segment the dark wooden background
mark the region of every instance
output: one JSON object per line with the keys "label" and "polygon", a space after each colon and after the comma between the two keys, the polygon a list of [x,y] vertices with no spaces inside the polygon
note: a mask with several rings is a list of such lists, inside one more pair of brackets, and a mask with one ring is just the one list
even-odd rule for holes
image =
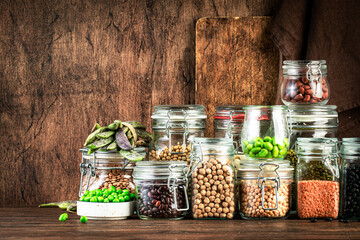
{"label": "dark wooden background", "polygon": [[273,16],[281,0],[232,0],[228,1],[212,0],[153,1],[57,0],[1,0],[0,5],[0,134],[0,206],[19,205],[36,205],[40,203],[77,198],[80,156],[79,151],[94,122],[108,123],[116,119],[127,120],[138,119],[150,127],[150,117],[154,105],[163,104],[195,104],[195,22],[202,17],[237,16]]}

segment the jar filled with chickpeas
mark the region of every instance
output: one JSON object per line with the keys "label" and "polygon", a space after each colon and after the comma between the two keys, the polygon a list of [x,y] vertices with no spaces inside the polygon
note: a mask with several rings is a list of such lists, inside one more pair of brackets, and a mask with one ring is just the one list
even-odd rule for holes
{"label": "jar filled with chickpeas", "polygon": [[192,159],[190,167],[190,170],[192,174],[192,214],[195,219],[233,219],[235,211],[234,177],[235,173],[233,165],[234,148],[232,139],[226,138],[194,138],[192,142]]}
{"label": "jar filled with chickpeas", "polygon": [[154,138],[149,150],[149,161],[186,161],[190,164],[190,156],[189,158],[191,148],[189,138],[192,137],[203,137],[206,129],[206,120],[207,116],[204,109],[204,106],[200,105],[160,105],[154,107],[155,110],[152,115],[152,129],[154,134]]}
{"label": "jar filled with chickpeas", "polygon": [[293,173],[294,169],[290,164],[290,162],[285,160],[277,161],[264,160],[262,161],[242,161],[238,171],[239,197],[240,195],[239,206],[240,214],[243,219],[280,219],[287,218],[290,212],[291,202],[291,184],[293,181]]}

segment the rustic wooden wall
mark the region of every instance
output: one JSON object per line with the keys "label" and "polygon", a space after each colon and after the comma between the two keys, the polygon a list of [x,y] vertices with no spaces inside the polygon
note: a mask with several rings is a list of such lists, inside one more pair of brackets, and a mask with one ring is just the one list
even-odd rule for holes
{"label": "rustic wooden wall", "polygon": [[232,0],[228,1],[214,0],[151,1],[61,0],[2,0],[0,6],[0,133],[2,137],[0,145],[0,206],[13,205],[34,205],[44,202],[56,201],[76,198],[78,189],[80,155],[78,151],[94,122],[107,123],[115,119],[131,120],[137,118],[150,127],[150,117],[154,104],[195,104],[195,23],[200,17],[273,15],[281,0]]}

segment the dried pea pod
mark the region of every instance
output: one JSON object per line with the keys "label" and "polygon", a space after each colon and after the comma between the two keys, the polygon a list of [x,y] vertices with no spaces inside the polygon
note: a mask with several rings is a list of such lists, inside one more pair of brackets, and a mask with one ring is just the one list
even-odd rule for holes
{"label": "dried pea pod", "polygon": [[121,149],[128,150],[132,150],[133,148],[129,140],[126,135],[125,131],[127,128],[128,127],[123,127],[117,131],[115,135],[117,144]]}
{"label": "dried pea pod", "polygon": [[114,150],[118,147],[115,139],[112,143],[107,146],[106,150]]}
{"label": "dried pea pod", "polygon": [[114,141],[115,138],[112,136],[110,137],[105,139],[101,139],[97,141],[92,143],[92,144],[88,146],[89,149],[88,154],[90,154],[94,152],[98,149],[102,147],[104,147],[110,144]]}
{"label": "dried pea pod", "polygon": [[139,137],[145,140],[146,141],[151,142],[153,138],[153,135],[142,129],[135,129],[135,131],[138,137]]}
{"label": "dried pea pod", "polygon": [[64,210],[66,210],[71,206],[74,204],[76,205],[76,201],[61,201],[63,202],[58,202],[43,204],[39,205],[40,208],[49,207],[58,207]]}
{"label": "dried pea pod", "polygon": [[100,127],[100,128],[91,133],[87,138],[84,144],[85,147],[96,140],[96,135],[105,131],[109,128],[106,127]]}
{"label": "dried pea pod", "polygon": [[128,151],[121,149],[119,152],[120,155],[125,158],[131,161],[140,161],[144,159],[144,155],[142,155],[132,150],[128,150]]}
{"label": "dried pea pod", "polygon": [[105,139],[110,137],[114,135],[115,135],[115,131],[105,131],[107,132],[103,132],[96,135],[97,138],[101,139]]}
{"label": "dried pea pod", "polygon": [[95,124],[92,129],[91,131],[92,133],[95,129],[99,129],[101,127],[99,123],[95,123]]}
{"label": "dried pea pod", "polygon": [[126,123],[131,124],[134,129],[141,129],[145,130],[146,128],[147,127],[143,125],[139,122],[137,121],[126,121]]}
{"label": "dried pea pod", "polygon": [[126,136],[127,134],[127,137],[129,140],[133,137],[131,131],[127,131]]}

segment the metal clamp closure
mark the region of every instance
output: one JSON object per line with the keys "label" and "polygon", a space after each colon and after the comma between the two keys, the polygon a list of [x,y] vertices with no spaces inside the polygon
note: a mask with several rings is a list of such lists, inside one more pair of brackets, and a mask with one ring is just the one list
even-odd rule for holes
{"label": "metal clamp closure", "polygon": [[[319,62],[316,67],[312,67],[311,65],[315,65],[314,62],[310,61],[312,62],[307,63],[307,69],[306,76],[309,81],[311,88],[313,91],[314,96],[320,98],[322,97],[322,84],[321,86],[322,80],[321,63]],[[312,71],[315,70],[314,72]]]}
{"label": "metal clamp closure", "polygon": [[[167,114],[168,118],[168,120],[166,124],[166,134],[168,135],[169,141],[169,150],[170,154],[183,154],[185,153],[186,145],[186,139],[189,132],[189,125],[186,119],[188,114],[187,113],[186,111],[182,109],[180,110],[176,110],[170,109]],[[181,152],[172,152],[171,148],[172,144],[172,136],[173,134],[171,130],[173,129],[173,126],[171,125],[175,125],[177,129],[181,128],[181,131],[178,130],[176,131],[177,135],[181,134],[183,139],[182,143],[183,151]],[[173,124],[171,118],[172,113],[178,113],[181,112],[183,113],[183,123],[179,124],[180,123]]]}
{"label": "metal clamp closure", "polygon": [[[338,165],[337,160],[339,157],[338,151],[339,152],[337,141],[332,140],[328,140],[324,142],[323,149],[323,159],[325,164],[330,170],[333,175],[337,178],[339,178],[339,169]],[[336,153],[331,153],[325,154],[325,149],[328,144],[334,144],[336,151]],[[332,167],[331,162],[332,161],[334,161],[335,167]]]}
{"label": "metal clamp closure", "polygon": [[93,153],[93,165],[90,163],[86,163],[86,162],[83,156],[82,157],[82,161],[80,164],[80,169],[81,175],[79,191],[79,197],[81,197],[82,188],[83,184],[83,178],[86,173],[86,169],[88,168],[90,169],[88,177],[85,191],[87,191],[89,187],[90,179],[90,178],[95,176],[95,153]]}
{"label": "metal clamp closure", "polygon": [[[261,170],[258,177],[257,185],[261,192],[261,205],[264,210],[277,210],[279,205],[278,192],[279,189],[281,185],[281,182],[280,177],[277,171],[279,169],[279,165],[278,164],[270,163],[263,163],[259,165],[260,170]],[[270,186],[275,189],[276,202],[276,206],[275,208],[269,207],[265,207],[264,204],[264,198],[265,192],[264,187],[264,183],[266,183],[266,181],[271,181],[275,182],[275,186]],[[263,167],[267,165],[271,165],[275,166],[274,173],[275,171],[276,176],[274,177],[262,177],[263,171],[264,171]]]}
{"label": "metal clamp closure", "polygon": [[[181,178],[180,179],[174,176],[173,175],[172,168],[176,167],[177,166],[181,166],[183,165],[175,164],[171,164],[169,167],[170,174],[168,178],[167,185],[169,191],[173,193],[173,197],[176,210],[179,211],[186,211],[189,209],[189,205],[187,192],[188,184],[188,179],[187,177]],[[179,206],[177,200],[179,188],[183,190],[184,191],[184,195],[186,206],[185,208],[179,208]]]}
{"label": "metal clamp closure", "polygon": [[[185,176],[186,177],[191,176],[195,170],[196,168],[197,170],[198,165],[203,162],[203,155],[202,146],[201,142],[192,142],[191,146],[191,150],[190,159],[191,159],[190,163],[188,167],[188,170]],[[200,156],[196,155],[194,149],[195,145],[198,145],[200,150]]]}

